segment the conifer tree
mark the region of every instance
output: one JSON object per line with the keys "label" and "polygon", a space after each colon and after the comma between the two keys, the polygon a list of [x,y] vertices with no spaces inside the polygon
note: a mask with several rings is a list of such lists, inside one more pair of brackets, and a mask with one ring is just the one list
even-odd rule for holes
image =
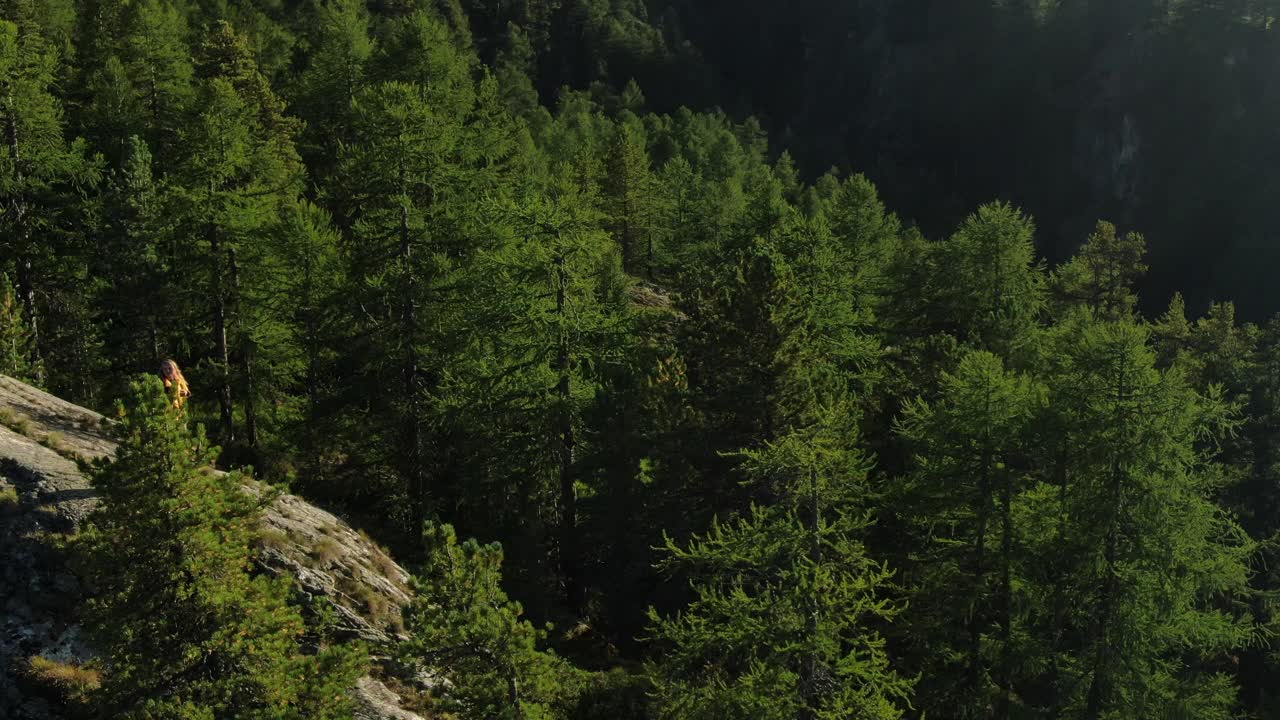
{"label": "conifer tree", "polygon": [[344,216],[338,223],[349,226],[348,254],[354,286],[348,307],[356,311],[348,329],[356,339],[344,349],[342,362],[353,370],[346,392],[368,400],[370,413],[354,425],[359,456],[387,471],[381,477],[392,481],[380,499],[405,512],[404,527],[420,527],[433,500],[447,495],[450,484],[444,480],[429,488],[433,469],[431,417],[436,410],[430,402],[466,334],[455,331],[469,322],[455,280],[489,238],[480,231],[480,215],[469,202],[487,192],[499,193],[509,183],[507,166],[513,152],[508,131],[489,115],[488,103],[497,102],[490,85],[471,83],[466,60],[452,44],[448,29],[432,16],[420,11],[396,22],[377,62],[396,78],[364,90],[353,103],[353,143],[343,148],[333,191]]}
{"label": "conifer tree", "polygon": [[307,122],[300,141],[300,150],[317,180],[328,178],[332,171],[335,158],[334,149],[353,140],[351,121],[352,102],[367,80],[376,44],[370,35],[370,18],[365,3],[355,0],[337,0],[317,7],[315,11],[313,48],[309,55],[310,65],[298,78],[295,98],[299,116]]}
{"label": "conifer tree", "polygon": [[[464,418],[477,439],[485,439],[477,449],[487,457],[498,442],[506,442],[507,468],[490,468],[482,475],[490,485],[484,495],[465,491],[467,507],[514,514],[497,520],[501,526],[528,524],[529,517],[543,517],[554,530],[554,554],[570,607],[581,611],[586,598],[579,495],[589,484],[582,458],[593,452],[584,418],[599,389],[607,367],[622,362],[622,347],[629,320],[617,254],[599,228],[599,218],[590,201],[579,193],[572,178],[563,176],[541,197],[534,194],[498,211],[510,238],[499,248],[479,259],[474,280],[488,278],[488,285],[476,284],[472,307],[484,308],[483,325],[495,330],[477,335],[466,356],[484,361],[459,366],[470,379],[455,402],[482,403],[490,413]],[[496,491],[508,495],[523,484],[526,501],[507,508],[495,507],[486,494]]]}
{"label": "conifer tree", "polygon": [[114,460],[100,462],[92,480],[103,501],[74,542],[87,579],[97,591],[88,606],[87,623],[110,668],[95,703],[111,716],[126,718],[350,718],[352,709],[346,694],[364,668],[362,650],[330,645],[308,655],[301,647],[306,629],[299,611],[288,604],[289,580],[250,575],[251,547],[261,499],[272,497],[267,488],[251,496],[241,474],[221,475],[208,467],[214,456],[199,428],[193,436],[155,377],[136,381],[121,409],[118,428],[119,448]]}
{"label": "conifer tree", "polygon": [[918,689],[924,707],[956,717],[986,717],[993,707],[997,718],[1016,717],[1012,699],[1017,696],[1013,675],[1016,662],[1014,586],[1022,580],[1018,575],[1021,528],[1016,526],[1014,504],[1025,486],[1025,430],[1042,399],[1042,392],[1028,378],[1007,372],[998,356],[975,350],[962,357],[954,374],[942,374],[939,400],[931,404],[921,398],[904,409],[899,430],[916,454],[916,471],[893,505],[897,512],[911,515],[917,532],[916,545],[904,541],[903,556],[910,556],[912,631],[921,634],[911,640],[926,663]]}
{"label": "conifer tree", "polygon": [[38,382],[45,383],[44,368],[55,371],[49,387],[86,399],[84,383],[90,383],[96,369],[91,349],[96,334],[87,324],[87,310],[84,304],[91,283],[85,273],[82,220],[91,206],[83,190],[98,180],[98,164],[88,156],[83,141],[66,142],[62,104],[53,91],[61,61],[54,43],[42,36],[37,18],[27,13],[15,12],[16,22],[0,18],[0,124],[6,144],[0,159],[0,256],[16,284],[19,301],[33,340],[33,368]]}
{"label": "conifer tree", "polygon": [[1036,260],[1033,242],[1034,226],[1032,220],[1007,203],[985,205],[966,219],[952,237],[935,248],[937,255],[933,285],[936,289],[936,320],[946,324],[944,329],[958,334],[959,339],[1008,359],[1022,349],[1043,305],[1044,277]]}
{"label": "conifer tree", "polygon": [[869,557],[862,544],[870,515],[869,459],[859,446],[857,395],[873,381],[878,347],[864,332],[866,317],[853,304],[838,245],[821,224],[807,224],[792,217],[774,244],[761,243],[756,250],[767,267],[770,287],[755,300],[765,302],[776,339],[768,359],[773,377],[766,382],[770,418],[762,447],[741,452],[743,477],[760,501],[735,519],[713,522],[711,530],[683,547],[669,539],[663,568],[689,578],[695,599],[683,613],[668,618],[651,611],[651,635],[664,654],[652,667],[661,715],[676,718],[735,716],[769,718],[901,717],[912,683],[893,671],[882,640],[871,624],[893,618],[898,609],[880,594],[894,573]]}
{"label": "conifer tree", "polygon": [[90,100],[85,115],[86,133],[113,160],[119,162],[128,156],[130,137],[140,136],[161,159],[161,167],[168,170],[177,157],[179,131],[195,98],[193,79],[194,70],[186,20],[180,8],[170,0],[142,0],[135,2],[108,0],[97,5],[96,15],[83,19],[86,46],[83,51],[96,61],[82,65],[89,75],[85,82]]}
{"label": "conifer tree", "polygon": [[466,712],[468,717],[517,720],[551,717],[548,706],[560,691],[562,668],[555,657],[536,648],[546,635],[523,618],[520,604],[509,600],[501,585],[502,547],[498,544],[482,545],[473,539],[459,544],[451,525],[427,524],[422,532],[427,551],[421,570],[412,580],[416,598],[406,613],[406,625],[412,639],[398,646],[399,659],[411,665],[438,668],[453,686],[444,692],[445,707]]}
{"label": "conifer tree", "polygon": [[257,386],[268,409],[263,418],[275,455],[285,455],[295,448],[301,450],[303,471],[298,479],[318,492],[323,484],[319,459],[324,450],[326,430],[331,428],[321,406],[333,396],[334,368],[340,334],[338,299],[349,284],[342,271],[341,240],[327,212],[300,198],[283,206],[279,218],[257,242],[245,248],[248,272],[244,281],[245,322],[251,327],[254,346],[259,355]]}
{"label": "conifer tree", "polygon": [[95,264],[106,285],[103,291],[109,301],[99,315],[107,326],[104,332],[105,352],[115,373],[126,374],[144,368],[153,368],[166,356],[177,353],[185,356],[191,348],[180,346],[181,328],[176,326],[172,310],[180,307],[179,298],[183,290],[173,274],[176,257],[174,224],[169,216],[173,194],[165,181],[155,176],[153,157],[144,140],[135,136],[130,138],[128,153],[122,167],[111,178],[105,203],[104,226],[108,233]]}
{"label": "conifer tree", "polygon": [[[186,256],[185,268],[199,288],[200,315],[211,316],[212,371],[220,415],[219,432],[225,446],[242,438],[249,447],[257,446],[257,403],[261,390],[256,378],[255,328],[240,301],[243,278],[255,270],[246,266],[245,245],[273,225],[282,203],[293,198],[301,181],[301,165],[292,143],[299,126],[259,72],[244,39],[225,23],[218,24],[203,48],[196,115],[184,136],[184,155],[177,179],[183,231],[199,243],[182,248]],[[238,397],[243,408],[244,434],[238,437],[235,428],[235,401]]]}
{"label": "conifer tree", "polygon": [[1133,313],[1137,300],[1133,290],[1133,284],[1145,274],[1147,267],[1142,261],[1146,248],[1143,236],[1134,232],[1118,235],[1115,226],[1105,221],[1099,221],[1094,231],[1075,257],[1054,272],[1050,282],[1050,291],[1057,306],[1063,308],[1074,305],[1088,307],[1100,317],[1111,319],[1120,319]]}
{"label": "conifer tree", "polygon": [[874,623],[893,619],[900,610],[886,596],[893,572],[869,558],[859,538],[867,522],[858,493],[863,490],[868,459],[849,440],[857,434],[833,407],[831,416],[747,455],[747,478],[767,486],[779,499],[774,507],[755,506],[738,520],[717,521],[708,532],[683,547],[670,540],[662,567],[688,578],[696,599],[681,613],[665,618],[651,611],[650,636],[659,653],[651,668],[660,718],[749,717],[767,719],[860,717],[900,718],[907,703],[912,683],[895,673]]}
{"label": "conifer tree", "polygon": [[602,188],[612,233],[621,250],[624,268],[633,274],[653,278],[658,263],[655,221],[655,186],[642,133],[630,123],[622,122],[617,126],[604,164]]}
{"label": "conifer tree", "polygon": [[1195,441],[1221,413],[1221,403],[1191,392],[1179,370],[1156,371],[1146,329],[1130,322],[1102,323],[1079,319],[1055,330],[1053,370],[1049,376],[1051,418],[1045,420],[1058,440],[1045,443],[1044,483],[1028,492],[1025,505],[1030,577],[1027,599],[1049,690],[1041,697],[1045,712],[1072,717],[1142,716],[1158,709],[1175,709],[1186,718],[1226,717],[1236,700],[1232,678],[1216,670],[1210,658],[1252,642],[1253,622],[1221,602],[1245,592],[1253,544],[1231,515],[1212,503],[1221,470],[1203,458]]}

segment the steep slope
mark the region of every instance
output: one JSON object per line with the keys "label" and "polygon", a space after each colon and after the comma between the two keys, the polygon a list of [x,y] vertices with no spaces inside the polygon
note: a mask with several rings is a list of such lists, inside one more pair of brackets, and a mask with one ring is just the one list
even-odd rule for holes
{"label": "steep slope", "polygon": [[[96,503],[96,496],[78,463],[111,456],[116,448],[104,430],[107,421],[100,415],[0,375],[0,606],[5,611],[0,626],[0,718],[15,720],[60,718],[57,694],[26,676],[32,657],[80,664],[93,656],[82,635],[76,618],[83,590],[57,547],[56,538],[75,532]],[[263,517],[260,562],[266,572],[291,574],[304,595],[327,600],[337,615],[339,634],[378,646],[402,631],[400,609],[409,602],[408,574],[370,540],[337,517],[286,493],[275,500]],[[377,679],[364,678],[355,691],[362,707],[360,717],[411,720],[420,716],[400,709],[397,696]]]}

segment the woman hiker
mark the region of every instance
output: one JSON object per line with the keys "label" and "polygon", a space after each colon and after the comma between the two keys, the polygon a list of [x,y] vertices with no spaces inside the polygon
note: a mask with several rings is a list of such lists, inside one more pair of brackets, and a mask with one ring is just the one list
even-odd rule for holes
{"label": "woman hiker", "polygon": [[171,395],[175,409],[181,409],[184,404],[191,394],[186,380],[175,361],[171,359],[165,359],[160,366],[160,376],[166,389]]}

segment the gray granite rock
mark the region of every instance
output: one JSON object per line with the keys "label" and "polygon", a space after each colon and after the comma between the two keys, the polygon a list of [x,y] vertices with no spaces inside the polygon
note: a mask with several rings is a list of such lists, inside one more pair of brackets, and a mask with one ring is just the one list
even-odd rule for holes
{"label": "gray granite rock", "polygon": [[[17,492],[17,504],[0,499],[0,698],[0,718],[7,720],[53,720],[61,717],[55,698],[45,697],[25,679],[23,671],[33,656],[80,664],[94,657],[91,648],[82,637],[78,620],[83,591],[55,542],[58,536],[74,532],[96,505],[96,495],[78,464],[112,456],[116,448],[106,429],[111,422],[99,415],[0,374],[0,498],[9,490]],[[271,574],[289,573],[302,594],[328,603],[336,612],[339,634],[381,645],[402,633],[400,611],[409,601],[408,574],[378,546],[337,517],[293,495],[280,494],[264,513],[259,565]],[[419,716],[402,709],[397,695],[376,679],[363,678],[354,691],[362,720],[420,720]],[[245,491],[260,495],[264,489],[254,482]]]}

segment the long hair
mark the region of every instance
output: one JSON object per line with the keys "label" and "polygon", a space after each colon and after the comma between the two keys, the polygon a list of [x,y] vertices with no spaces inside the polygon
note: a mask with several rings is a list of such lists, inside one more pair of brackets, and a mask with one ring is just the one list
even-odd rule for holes
{"label": "long hair", "polygon": [[177,363],[171,359],[164,359],[160,365],[160,376],[163,380],[167,389],[171,387],[175,390],[174,399],[175,407],[181,407],[186,398],[190,396],[189,386]]}

